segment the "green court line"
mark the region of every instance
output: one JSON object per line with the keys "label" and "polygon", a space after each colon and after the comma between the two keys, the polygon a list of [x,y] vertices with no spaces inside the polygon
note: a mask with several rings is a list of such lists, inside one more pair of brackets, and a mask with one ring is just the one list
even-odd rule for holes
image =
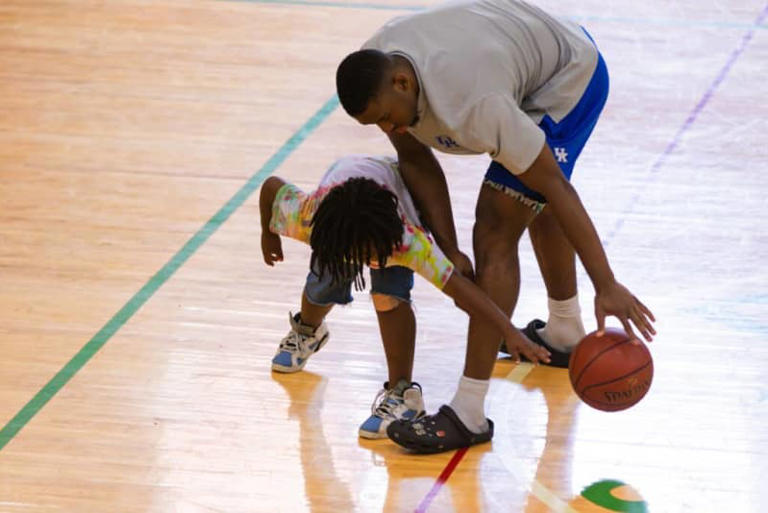
{"label": "green court line", "polygon": [[[616,17],[584,15],[580,16],[560,15],[575,22],[596,22],[630,24],[638,24],[656,26],[675,26],[692,28],[699,27],[708,27],[726,29],[745,29],[752,28],[768,30],[768,25],[763,24],[757,25],[747,22],[732,22],[712,20],[694,20],[650,18]],[[346,9],[390,10],[399,11],[420,11],[432,6],[430,5],[403,5],[362,2],[349,2],[326,0],[220,0],[259,4],[292,5],[320,7],[330,7]]]}
{"label": "green court line", "polygon": [[66,384],[155,293],[210,237],[250,196],[270,174],[274,172],[286,159],[338,106],[338,98],[334,95],[295,133],[282,146],[234,195],[210,220],[206,222],[162,268],[94,335],[80,350],[0,431],[0,451],[4,448],[16,435]]}

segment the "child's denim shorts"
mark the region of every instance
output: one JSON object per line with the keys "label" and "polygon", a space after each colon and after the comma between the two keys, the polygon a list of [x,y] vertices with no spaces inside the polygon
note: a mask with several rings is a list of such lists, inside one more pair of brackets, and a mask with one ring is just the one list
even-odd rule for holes
{"label": "child's denim shorts", "polygon": [[[326,273],[322,279],[311,269],[307,276],[304,292],[309,302],[318,306],[341,305],[350,303],[353,299],[351,294],[352,280],[334,283],[330,275]],[[410,292],[413,287],[414,281],[413,276],[414,272],[410,269],[402,266],[392,266],[379,269],[370,269],[371,293],[391,296],[405,302],[410,302]]]}

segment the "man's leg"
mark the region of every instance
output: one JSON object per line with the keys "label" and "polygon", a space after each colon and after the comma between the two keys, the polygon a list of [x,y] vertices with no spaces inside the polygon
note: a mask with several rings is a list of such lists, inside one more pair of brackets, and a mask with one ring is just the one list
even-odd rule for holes
{"label": "man's leg", "polygon": [[547,207],[532,222],[529,227],[530,238],[547,291],[549,315],[546,325],[538,330],[539,336],[556,349],[568,351],[583,338],[585,334],[577,292],[577,282],[574,250],[562,231],[559,224]]}
{"label": "man's leg", "polygon": [[[493,435],[493,424],[486,419],[484,405],[490,378],[500,345],[501,335],[489,323],[470,318],[464,374],[460,380],[454,397],[448,406],[442,406],[438,413],[411,423],[393,422],[388,429],[388,436],[398,444],[420,453],[438,452],[490,441]],[[519,289],[519,263],[517,251],[519,241],[527,225],[535,215],[534,209],[506,193],[484,184],[479,194],[473,238],[476,263],[476,282],[504,312],[511,316],[517,300]]]}
{"label": "man's leg", "polygon": [[577,285],[574,249],[563,233],[557,220],[547,207],[535,217],[529,226],[529,233],[532,245],[547,289],[548,297],[560,301],[573,297],[577,292]]}
{"label": "man's leg", "polygon": [[[532,321],[525,331],[531,337],[542,340],[558,351],[568,353],[585,335],[578,298],[574,251],[549,209],[545,208],[529,226],[531,240],[548,293],[549,318],[545,326],[538,320]],[[608,72],[602,57],[598,54],[597,66],[587,88],[578,103],[567,116],[557,122],[545,116],[539,125],[547,135],[547,143],[558,158],[558,162],[565,177],[570,180],[575,164],[594,128],[607,98],[609,86]],[[559,365],[567,365],[568,354],[560,354]]]}
{"label": "man's leg", "polygon": [[[510,318],[518,299],[520,280],[518,245],[523,232],[535,214],[533,209],[503,192],[484,184],[481,189],[476,208],[476,221],[473,233],[474,252],[476,261],[476,283]],[[483,321],[470,317],[464,373],[450,406],[468,429],[475,433],[482,433],[488,430],[484,407],[489,381],[501,341],[501,337],[494,327]]]}
{"label": "man's leg", "polygon": [[[476,220],[473,232],[473,238],[476,272],[476,283],[510,318],[517,303],[520,284],[520,270],[518,252],[519,239],[535,214],[533,209],[507,194],[484,183],[479,194],[476,210]],[[464,372],[465,376],[476,379],[489,379],[495,362],[501,340],[501,336],[492,325],[480,320],[470,318],[468,340]]]}

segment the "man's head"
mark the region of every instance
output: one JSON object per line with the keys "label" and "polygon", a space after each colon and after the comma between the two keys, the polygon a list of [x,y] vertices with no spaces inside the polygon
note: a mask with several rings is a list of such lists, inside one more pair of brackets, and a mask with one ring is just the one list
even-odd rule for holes
{"label": "man's head", "polygon": [[338,67],[336,77],[337,93],[341,103],[346,112],[363,124],[376,124],[385,132],[405,133],[406,129],[417,121],[417,104],[419,87],[415,72],[406,58],[395,55],[389,55],[377,50],[360,50],[347,56]]}
{"label": "man's head", "polygon": [[335,283],[353,278],[356,289],[361,289],[366,285],[362,274],[365,264],[383,267],[396,248],[400,247],[404,230],[403,224],[397,210],[398,200],[394,194],[371,179],[358,177],[350,179],[330,190],[320,204],[311,222],[312,228],[310,243],[312,249],[311,266],[322,275],[329,273]]}

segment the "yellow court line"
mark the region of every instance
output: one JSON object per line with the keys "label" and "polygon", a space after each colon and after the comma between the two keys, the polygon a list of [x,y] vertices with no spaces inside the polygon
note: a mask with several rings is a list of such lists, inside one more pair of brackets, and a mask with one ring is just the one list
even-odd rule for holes
{"label": "yellow court line", "polygon": [[[531,493],[555,513],[580,513],[570,506],[544,485],[539,480],[534,480],[531,487]],[[535,367],[534,364],[523,362],[517,364],[511,372],[507,374],[506,379],[515,383],[521,384],[528,375]],[[522,476],[523,472],[513,472],[517,477]],[[512,470],[507,464],[507,470]]]}

